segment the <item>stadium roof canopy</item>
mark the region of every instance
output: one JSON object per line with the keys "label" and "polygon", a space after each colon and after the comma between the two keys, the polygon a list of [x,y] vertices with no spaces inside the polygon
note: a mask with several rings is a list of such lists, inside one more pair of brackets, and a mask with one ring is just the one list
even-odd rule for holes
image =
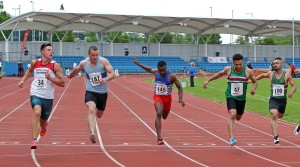
{"label": "stadium roof canopy", "polygon": [[149,35],[153,33],[157,33],[174,32],[190,34],[198,36],[202,34],[210,34],[214,33],[223,34],[233,34],[252,37],[255,36],[280,35],[284,35],[293,36],[293,30],[296,37],[300,34],[300,21],[294,21],[294,28],[293,27],[292,20],[274,20],[252,19],[233,19],[211,18],[179,17],[157,16],[125,15],[102,14],[84,13],[49,12],[37,11],[39,12],[31,12],[14,17],[0,24],[0,30],[31,29],[45,31],[49,33],[66,30],[78,30],[101,33],[125,31],[128,32],[137,32]]}

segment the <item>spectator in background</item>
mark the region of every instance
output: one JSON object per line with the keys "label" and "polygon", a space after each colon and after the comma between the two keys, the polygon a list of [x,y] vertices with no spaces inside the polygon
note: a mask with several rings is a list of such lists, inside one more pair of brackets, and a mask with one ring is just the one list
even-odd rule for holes
{"label": "spectator in background", "polygon": [[23,77],[24,71],[22,60],[20,59],[18,63],[18,75],[16,76]]}
{"label": "spectator in background", "polygon": [[193,87],[194,87],[194,83],[195,69],[196,71],[195,67],[195,63],[193,62],[189,63],[191,64],[191,66],[189,70],[190,82],[190,86]]}
{"label": "spectator in background", "polygon": [[1,74],[2,70],[2,59],[0,57],[0,80],[2,77],[2,72]]}
{"label": "spectator in background", "polygon": [[296,76],[295,71],[296,69],[294,64],[292,64],[291,67],[290,72],[292,77],[295,78]]}
{"label": "spectator in background", "polygon": [[0,57],[0,73],[2,70],[2,59]]}
{"label": "spectator in background", "polygon": [[[73,62],[73,68],[72,71],[77,65],[77,63]],[[81,76],[81,70],[80,72],[75,75],[77,76]]]}
{"label": "spectator in background", "polygon": [[27,65],[27,71],[31,66],[30,61]]}
{"label": "spectator in background", "polygon": [[249,59],[247,62],[247,67],[251,69],[253,69],[253,68],[251,64]]}
{"label": "spectator in background", "polygon": [[77,65],[74,61],[73,63],[73,67],[74,69]]}

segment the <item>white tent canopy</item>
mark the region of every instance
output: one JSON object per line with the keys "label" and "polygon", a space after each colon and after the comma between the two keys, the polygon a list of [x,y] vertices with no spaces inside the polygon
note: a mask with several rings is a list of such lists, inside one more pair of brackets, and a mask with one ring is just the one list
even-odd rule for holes
{"label": "white tent canopy", "polygon": [[[109,32],[118,32],[122,31],[143,33],[148,36],[154,33],[159,33],[174,32],[190,34],[197,38],[199,36],[203,34],[231,34],[240,35],[248,37],[260,37],[270,35],[276,35],[299,36],[300,32],[300,21],[288,20],[274,20],[252,19],[237,19],[215,18],[176,17],[164,16],[123,15],[109,14],[80,13],[50,12],[37,11],[39,12],[29,12],[10,19],[0,24],[0,30],[3,34],[2,30],[28,29],[45,31],[51,34],[56,31],[60,31],[79,30],[99,33],[99,35]],[[8,52],[8,37],[4,37],[6,41],[5,51]]]}
{"label": "white tent canopy", "polygon": [[[115,32],[122,31],[143,33],[147,35],[154,33],[176,32],[190,34],[198,36],[202,34],[210,34],[214,33],[221,34],[233,34],[247,36],[251,37],[254,36],[279,35],[287,35],[292,36],[292,20],[273,20],[251,19],[233,19],[211,18],[195,18],[159,16],[122,15],[104,14],[82,13],[49,12],[44,12],[41,11],[37,12],[30,12],[13,18],[1,24],[0,25],[0,30],[19,29],[29,29],[45,31],[51,33],[55,31],[72,30],[78,30],[102,33],[107,32]],[[295,35],[300,35],[300,21],[295,21]]]}

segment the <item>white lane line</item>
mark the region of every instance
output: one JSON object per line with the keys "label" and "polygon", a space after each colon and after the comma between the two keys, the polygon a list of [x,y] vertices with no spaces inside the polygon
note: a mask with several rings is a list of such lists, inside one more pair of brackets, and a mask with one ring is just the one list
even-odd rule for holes
{"label": "white lane line", "polygon": [[[122,167],[126,167],[118,161],[109,154],[105,148],[103,142],[100,132],[99,127],[97,121],[98,120],[94,117],[96,124],[96,129],[98,137],[99,143],[99,145],[105,155],[113,161],[113,162]],[[84,80],[85,85],[86,85],[86,81]]]}
{"label": "white lane line", "polygon": [[20,91],[21,91],[26,88],[30,86],[26,86],[26,87],[21,88],[23,89],[18,89],[18,90],[8,94],[4,96],[0,97],[0,100],[4,98],[14,94]]}
{"label": "white lane line", "polygon": [[[171,111],[169,111],[173,114],[178,117],[195,126],[211,135],[227,143],[228,143],[227,141],[215,134],[205,129],[183,117],[179,116],[179,115]],[[258,155],[248,151],[240,147],[236,146],[233,146],[236,148],[242,151],[258,158],[260,158],[267,161],[283,166],[289,167],[289,166],[272,160]],[[144,96],[118,83],[117,84],[119,85],[130,91],[143,98],[151,102],[152,102],[151,100]],[[224,118],[226,117],[223,117],[217,114],[214,114],[219,116],[221,117]],[[209,112],[208,110],[205,111]],[[199,108],[201,107],[196,107]],[[133,82],[132,84],[134,84]],[[186,104],[188,104],[187,102]],[[204,108],[203,110],[205,110]]]}
{"label": "white lane line", "polygon": [[0,122],[2,121],[10,115],[17,110],[22,106],[30,100],[28,99],[20,105],[9,113],[2,118],[1,117]]}
{"label": "white lane line", "polygon": [[[69,86],[72,80],[70,80],[70,81],[64,90],[60,97],[51,113],[47,122],[48,122],[52,119],[51,118],[55,111],[57,107],[65,93]],[[35,149],[31,149],[31,156],[34,163],[37,167],[40,167],[40,165],[35,155]],[[40,134],[37,139],[38,142],[40,139]]]}
{"label": "white lane line", "polygon": [[118,161],[109,154],[106,150],[103,144],[102,138],[100,132],[97,121],[96,122],[96,128],[99,141],[99,145],[106,156],[107,156],[114,162],[118,165],[122,167],[126,167]]}
{"label": "white lane line", "polygon": [[[156,134],[147,123],[140,118],[135,112],[130,109],[132,108],[130,108],[115,94],[110,90],[108,91],[111,92],[115,98],[117,98],[130,112],[144,124],[152,133],[156,135]],[[208,166],[197,161],[181,153],[175,149],[165,141],[166,146],[171,150],[181,156],[199,165],[206,167],[208,167]],[[117,83],[116,81],[115,83]]]}

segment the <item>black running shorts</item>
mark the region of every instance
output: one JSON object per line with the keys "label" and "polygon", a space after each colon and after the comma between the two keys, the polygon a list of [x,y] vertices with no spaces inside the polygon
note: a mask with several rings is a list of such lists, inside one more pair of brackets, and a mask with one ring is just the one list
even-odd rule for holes
{"label": "black running shorts", "polygon": [[231,109],[236,109],[237,113],[237,115],[243,115],[245,107],[246,101],[240,101],[233,98],[228,98],[226,99],[227,103],[227,107],[228,111]]}
{"label": "black running shorts", "polygon": [[101,111],[104,111],[106,107],[107,97],[107,93],[101,94],[89,91],[86,91],[85,96],[85,103],[90,102],[88,101],[92,101],[96,104],[96,108]]}
{"label": "black running shorts", "polygon": [[273,109],[277,109],[279,113],[284,114],[285,112],[287,101],[287,99],[279,99],[272,97],[270,97],[269,102],[269,110]]}

